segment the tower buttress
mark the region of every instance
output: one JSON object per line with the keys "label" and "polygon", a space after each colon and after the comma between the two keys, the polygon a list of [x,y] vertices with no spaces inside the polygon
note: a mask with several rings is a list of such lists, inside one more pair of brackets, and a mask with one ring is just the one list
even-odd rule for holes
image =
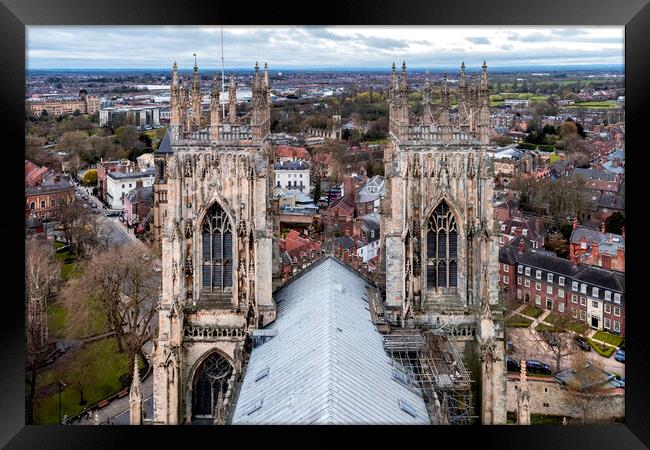
{"label": "tower buttress", "polygon": [[192,94],[191,98],[192,102],[191,121],[192,129],[196,130],[200,129],[201,121],[201,86],[198,71],[198,67],[195,61],[194,69],[192,87]]}
{"label": "tower buttress", "polygon": [[234,75],[231,75],[229,83],[229,103],[228,122],[233,124],[237,122],[236,104],[237,104],[236,96],[237,92],[236,83]]}
{"label": "tower buttress", "polygon": [[143,416],[143,399],[137,362],[137,354],[134,360],[133,379],[130,388],[129,398],[130,412],[130,425],[141,425]]}
{"label": "tower buttress", "polygon": [[177,130],[180,125],[180,101],[179,80],[177,70],[177,64],[174,60],[173,66],[171,87],[170,110],[170,126]]}

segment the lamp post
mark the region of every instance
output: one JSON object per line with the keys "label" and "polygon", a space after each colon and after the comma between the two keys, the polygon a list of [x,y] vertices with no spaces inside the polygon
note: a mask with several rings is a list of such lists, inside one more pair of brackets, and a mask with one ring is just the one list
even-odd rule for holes
{"label": "lamp post", "polygon": [[61,381],[59,380],[58,379],[59,397],[59,423],[62,424],[62,419],[61,414],[62,416],[61,397],[61,390],[62,386],[65,387],[67,387],[67,385]]}

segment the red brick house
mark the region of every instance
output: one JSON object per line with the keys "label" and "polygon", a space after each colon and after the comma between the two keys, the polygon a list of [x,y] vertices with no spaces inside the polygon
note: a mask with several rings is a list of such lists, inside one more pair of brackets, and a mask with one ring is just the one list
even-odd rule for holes
{"label": "red brick house", "polygon": [[615,270],[625,272],[625,242],[624,235],[613,234],[604,232],[604,225],[598,230],[582,226],[577,226],[574,222],[574,227],[569,243],[570,249],[570,257],[571,261]]}
{"label": "red brick house", "polygon": [[622,272],[581,264],[574,263],[543,250],[526,249],[509,245],[499,251],[499,283],[507,300],[531,304],[541,308],[569,315],[575,319],[587,322],[592,329],[604,330],[624,337],[625,331],[625,313],[624,276]]}

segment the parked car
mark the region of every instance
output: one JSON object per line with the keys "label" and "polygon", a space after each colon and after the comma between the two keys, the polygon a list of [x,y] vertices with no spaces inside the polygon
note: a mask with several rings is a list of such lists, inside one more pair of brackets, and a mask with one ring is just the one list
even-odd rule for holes
{"label": "parked car", "polygon": [[107,218],[108,217],[116,217],[120,215],[120,213],[116,211],[110,211],[106,213]]}
{"label": "parked car", "polygon": [[552,346],[557,346],[558,344],[557,338],[551,333],[547,331],[542,331],[542,336],[547,343]]}
{"label": "parked car", "polygon": [[97,208],[97,205],[94,203],[92,203],[91,207],[92,205],[92,208]]}
{"label": "parked car", "polygon": [[587,340],[580,336],[575,336],[575,341],[577,345],[581,350],[586,351],[591,351],[591,346]]}
{"label": "parked car", "polygon": [[618,349],[614,356],[615,360],[620,362],[625,363],[625,350]]}
{"label": "parked car", "polygon": [[551,374],[551,370],[549,365],[543,363],[537,360],[531,360],[526,361],[526,367],[528,372],[532,373]]}
{"label": "parked car", "polygon": [[513,358],[509,356],[506,358],[507,366],[507,371],[515,372],[519,372],[520,370],[520,365],[518,361],[517,361]]}
{"label": "parked car", "polygon": [[619,379],[614,379],[610,382],[613,386],[621,388],[625,388],[625,379],[623,378]]}

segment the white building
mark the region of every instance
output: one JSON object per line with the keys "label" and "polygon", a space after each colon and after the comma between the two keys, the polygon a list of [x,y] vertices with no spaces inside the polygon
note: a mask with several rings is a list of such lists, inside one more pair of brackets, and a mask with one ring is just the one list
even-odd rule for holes
{"label": "white building", "polygon": [[121,125],[131,123],[135,125],[140,129],[155,128],[160,126],[160,106],[148,106],[132,107],[128,106],[119,108],[113,107],[102,108],[99,112],[99,122],[100,126],[111,125]]}
{"label": "white building", "polygon": [[151,169],[144,171],[137,171],[124,173],[118,172],[109,172],[106,177],[107,181],[107,191],[106,200],[112,209],[123,209],[124,205],[124,198],[130,191],[134,189],[138,180],[142,180],[143,187],[148,187],[153,185],[155,177],[155,171]]}
{"label": "white building", "polygon": [[274,167],[275,173],[275,187],[279,187],[290,190],[297,190],[309,194],[310,192],[310,174],[309,163],[302,161],[287,161],[276,163]]}

